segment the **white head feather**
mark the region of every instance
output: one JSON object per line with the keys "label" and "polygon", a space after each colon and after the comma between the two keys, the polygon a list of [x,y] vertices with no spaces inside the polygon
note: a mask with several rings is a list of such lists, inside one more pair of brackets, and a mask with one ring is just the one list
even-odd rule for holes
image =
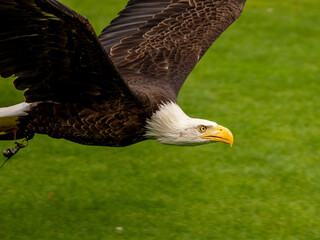
{"label": "white head feather", "polygon": [[209,140],[201,138],[203,134],[197,129],[201,126],[212,127],[216,128],[219,124],[207,120],[191,118],[185,114],[182,110],[176,103],[171,102],[161,105],[158,111],[153,114],[150,119],[147,120],[146,129],[147,129],[145,137],[155,139],[160,143],[164,144],[181,145],[196,145],[208,143],[213,142]]}

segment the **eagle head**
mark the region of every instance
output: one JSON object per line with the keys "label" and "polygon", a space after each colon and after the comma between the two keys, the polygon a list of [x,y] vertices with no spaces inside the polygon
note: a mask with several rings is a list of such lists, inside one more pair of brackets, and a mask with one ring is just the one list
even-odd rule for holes
{"label": "eagle head", "polygon": [[176,103],[170,102],[171,103],[162,104],[156,112],[147,120],[146,127],[146,132],[145,136],[150,139],[156,139],[160,143],[165,144],[186,146],[203,144],[215,142],[221,142],[229,144],[232,146],[234,139],[230,130],[214,122],[202,119],[191,118],[185,114],[182,110]]}

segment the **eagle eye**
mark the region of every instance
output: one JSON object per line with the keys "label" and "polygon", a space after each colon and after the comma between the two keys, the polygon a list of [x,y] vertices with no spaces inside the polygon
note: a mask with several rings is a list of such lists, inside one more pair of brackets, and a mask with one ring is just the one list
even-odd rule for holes
{"label": "eagle eye", "polygon": [[203,125],[202,125],[198,127],[198,131],[202,133],[206,132],[207,131],[207,127]]}

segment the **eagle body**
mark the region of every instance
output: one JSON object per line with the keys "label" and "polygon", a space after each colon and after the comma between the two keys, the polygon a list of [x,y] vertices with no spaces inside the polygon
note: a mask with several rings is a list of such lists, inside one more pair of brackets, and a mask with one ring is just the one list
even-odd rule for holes
{"label": "eagle body", "polygon": [[201,119],[189,118],[177,104],[177,96],[185,80],[197,63],[212,44],[240,15],[246,0],[148,0],[130,0],[124,10],[97,36],[88,20],[84,17],[56,0],[0,0],[0,75],[4,78],[15,76],[14,84],[17,89],[24,91],[26,102],[14,106],[0,108],[0,140],[31,139],[35,133],[46,134],[54,138],[63,138],[80,144],[110,146],[125,146],[149,139],[155,139],[164,144],[185,145],[194,145],[215,142],[233,143],[233,137],[230,131],[214,122]]}
{"label": "eagle body", "polygon": [[146,110],[132,103],[118,102],[110,102],[95,106],[80,106],[76,104],[72,104],[40,103],[32,108],[32,111],[25,117],[25,121],[21,119],[20,129],[25,122],[24,130],[31,132],[48,135],[54,138],[63,138],[80,144],[118,147],[130,145],[144,140],[145,128],[145,120],[151,115]]}

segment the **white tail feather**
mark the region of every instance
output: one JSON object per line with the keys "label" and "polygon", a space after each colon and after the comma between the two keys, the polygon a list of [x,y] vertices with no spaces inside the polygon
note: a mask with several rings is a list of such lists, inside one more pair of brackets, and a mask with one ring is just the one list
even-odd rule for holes
{"label": "white tail feather", "polygon": [[26,116],[29,114],[27,112],[30,110],[31,104],[23,102],[19,104],[8,107],[0,108],[0,132],[3,132],[9,129],[14,128],[15,128],[18,122],[19,117]]}

